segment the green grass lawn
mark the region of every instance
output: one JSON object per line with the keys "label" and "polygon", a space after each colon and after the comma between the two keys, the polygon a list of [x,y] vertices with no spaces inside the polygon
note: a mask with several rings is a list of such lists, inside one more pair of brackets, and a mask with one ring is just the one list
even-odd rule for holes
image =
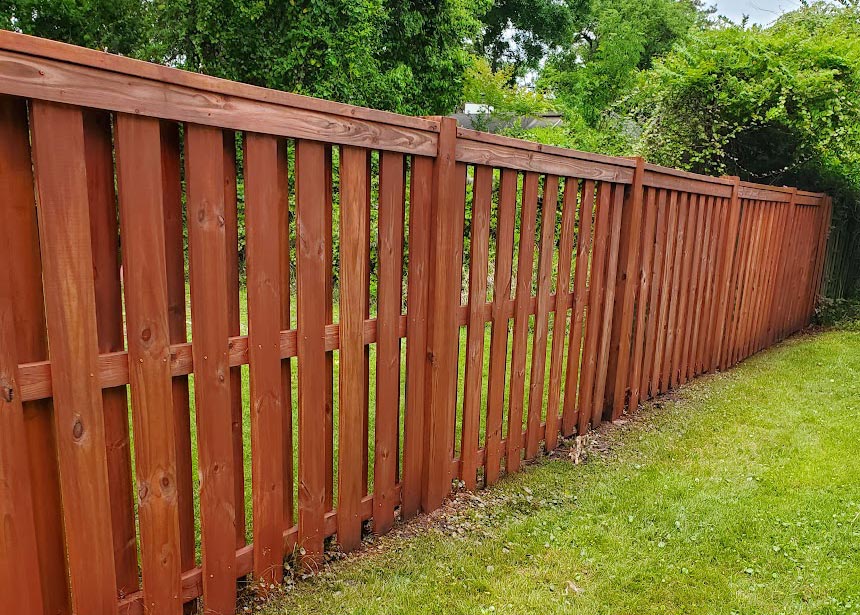
{"label": "green grass lawn", "polygon": [[311,580],[298,583],[289,594],[263,611],[268,615],[303,613],[729,613],[859,613],[860,607],[860,332],[830,332],[794,339],[753,358],[726,374],[706,377],[675,392],[674,397],[642,411],[640,419],[602,433],[584,465],[565,460],[546,460],[478,495],[479,501],[456,503],[442,522],[406,535],[380,539],[380,549],[348,558]]}

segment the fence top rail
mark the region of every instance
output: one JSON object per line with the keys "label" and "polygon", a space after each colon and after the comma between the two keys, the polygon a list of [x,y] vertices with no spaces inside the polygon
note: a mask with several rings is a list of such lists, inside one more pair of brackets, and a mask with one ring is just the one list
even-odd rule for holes
{"label": "fence top rail", "polygon": [[233,96],[300,109],[323,112],[335,115],[431,132],[439,132],[439,122],[432,119],[401,114],[345,104],[228,80],[68,44],[0,29],[0,49],[143,78],[167,84],[183,86],[228,96]]}
{"label": "fence top rail", "polygon": [[[0,29],[0,93],[167,119],[257,132],[429,156],[436,156],[442,118],[408,116],[250,85]],[[567,177],[632,184],[637,160],[579,151],[504,136],[457,128],[456,159],[461,162]],[[727,177],[713,177],[648,163],[644,165],[643,185],[724,198],[731,196],[734,180]],[[823,205],[824,194],[741,181],[740,197],[786,203],[794,192],[797,205]]]}
{"label": "fence top rail", "polygon": [[644,168],[643,184],[648,187],[674,190],[696,194],[726,198],[731,196],[733,188],[733,181],[728,178],[718,178],[662,166],[650,163],[645,163]]}
{"label": "fence top rail", "polygon": [[623,168],[635,169],[636,163],[635,159],[607,155],[543,144],[537,142],[458,127],[457,136],[462,139],[508,147],[528,151],[538,152],[586,161],[598,162]]}
{"label": "fence top rail", "polygon": [[733,180],[729,177],[716,177],[659,165],[652,163],[646,162],[644,167],[646,172],[671,176],[697,181],[720,185],[733,186]]}

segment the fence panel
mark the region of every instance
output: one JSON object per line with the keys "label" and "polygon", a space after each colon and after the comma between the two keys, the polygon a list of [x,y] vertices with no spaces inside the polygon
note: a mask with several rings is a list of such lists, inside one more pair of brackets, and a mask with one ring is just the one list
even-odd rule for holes
{"label": "fence panel", "polygon": [[809,324],[821,283],[832,207],[827,196],[677,171],[635,160],[588,154],[460,129],[448,118],[412,118],[265,90],[0,31],[0,178],[8,193],[0,208],[9,232],[10,275],[0,300],[0,397],[4,424],[0,476],[22,476],[3,492],[3,513],[15,526],[16,543],[0,546],[0,587],[15,589],[24,613],[187,613],[200,598],[207,613],[234,613],[240,581],[282,581],[284,559],[294,553],[307,569],[316,569],[332,536],[346,552],[359,547],[369,520],[380,535],[397,521],[440,507],[456,478],[469,489],[490,485],[565,437],[583,433],[704,372],[726,368]]}

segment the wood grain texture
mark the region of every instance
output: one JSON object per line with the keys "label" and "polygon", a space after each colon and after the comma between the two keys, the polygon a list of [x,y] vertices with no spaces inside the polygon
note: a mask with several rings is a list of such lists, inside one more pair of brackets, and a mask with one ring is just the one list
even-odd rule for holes
{"label": "wood grain texture", "polygon": [[323,145],[309,141],[298,141],[296,145],[296,230],[298,349],[299,438],[298,499],[299,519],[298,546],[304,550],[303,564],[312,568],[322,559],[324,532],[325,498],[325,422],[318,419],[325,414],[325,297],[318,290],[326,288],[325,271],[325,149]]}
{"label": "wood grain texture", "polygon": [[677,236],[678,214],[678,193],[672,190],[668,195],[667,229],[665,235],[665,243],[663,247],[664,259],[661,278],[659,284],[661,288],[659,307],[656,316],[656,338],[653,363],[648,367],[651,369],[650,382],[651,395],[654,396],[663,392],[660,377],[665,351],[668,329],[669,307],[673,291],[672,283],[675,263],[675,247]]}
{"label": "wood grain texture", "polygon": [[462,261],[465,188],[465,168],[455,162],[456,122],[451,118],[443,118],[439,138],[439,150],[434,164],[433,205],[431,217],[431,254],[432,272],[429,285],[428,342],[425,392],[426,396],[427,419],[425,423],[426,479],[422,495],[422,508],[427,511],[437,509],[450,491],[456,386],[458,335],[456,310],[459,306]]}
{"label": "wood grain texture", "polygon": [[224,173],[223,135],[220,130],[190,123],[186,128],[186,169],[190,275],[195,398],[200,486],[201,539],[203,556],[203,598],[206,611],[226,615],[236,609],[236,508],[244,503],[235,501],[235,464],[242,462],[234,459],[233,418],[228,340],[229,334],[226,217],[223,181]]}
{"label": "wood grain texture", "polygon": [[377,317],[378,331],[376,376],[376,406],[374,440],[374,533],[385,534],[393,526],[395,509],[394,489],[397,481],[400,427],[401,344],[398,328],[402,307],[402,288],[406,166],[403,155],[391,152],[382,152],[380,163],[380,177],[378,259],[378,300]]}
{"label": "wood grain texture", "polygon": [[607,250],[607,259],[603,283],[605,291],[600,326],[600,340],[598,349],[597,366],[593,404],[591,412],[592,418],[592,426],[596,427],[600,424],[607,401],[605,396],[611,341],[612,325],[616,311],[616,279],[620,247],[620,237],[624,191],[623,187],[615,184],[612,189],[610,218],[611,222]]}
{"label": "wood grain texture", "polygon": [[669,305],[669,311],[667,324],[666,339],[660,373],[660,382],[661,390],[665,392],[672,388],[674,380],[672,376],[672,366],[677,344],[677,333],[681,295],[683,264],[683,252],[686,241],[687,220],[689,212],[688,202],[688,194],[678,194],[678,219],[676,229],[675,251],[673,259],[673,269],[671,285],[672,290]]}
{"label": "wood grain texture", "polygon": [[738,251],[737,244],[741,213],[739,193],[739,178],[734,177],[732,194],[727,203],[728,219],[722,251],[722,259],[719,280],[720,295],[714,331],[715,343],[711,366],[711,370],[723,368],[722,359],[725,346],[734,280],[733,273],[735,266],[736,255]]}
{"label": "wood grain texture", "polygon": [[569,437],[577,429],[579,418],[581,388],[578,387],[581,361],[581,353],[585,313],[589,300],[588,276],[593,242],[592,228],[595,208],[595,183],[587,179],[583,184],[580,200],[577,243],[574,277],[574,302],[569,335],[567,362],[565,374],[565,388],[562,413],[562,436]]}
{"label": "wood grain texture", "polygon": [[457,161],[472,164],[513,169],[540,174],[547,174],[621,183],[631,183],[633,174],[632,169],[612,161],[585,160],[537,151],[531,151],[516,147],[487,142],[479,142],[469,139],[457,139],[456,156]]}
{"label": "wood grain texture", "polygon": [[656,201],[657,213],[654,255],[651,273],[650,293],[645,336],[645,348],[640,387],[640,397],[649,400],[654,394],[651,388],[654,361],[656,355],[661,298],[665,290],[662,285],[663,271],[665,264],[666,243],[669,221],[668,193],[660,188],[657,192]]}
{"label": "wood grain texture", "polygon": [[[282,331],[292,328],[291,297],[291,257],[292,243],[290,235],[290,182],[289,145],[285,139],[277,139],[277,177],[276,181],[278,206],[278,248],[280,303],[280,327]],[[283,518],[286,526],[292,526],[295,521],[294,484],[294,452],[293,387],[292,360],[283,356],[283,344],[281,344],[281,394],[283,459],[282,473],[283,487]],[[296,544],[294,539],[289,544],[285,544],[285,550],[291,552]]]}
{"label": "wood grain texture", "polygon": [[[114,183],[114,156],[110,114],[88,110],[83,112],[83,121],[93,261],[93,269],[99,353],[122,351],[125,347],[122,298],[121,294],[117,205]],[[132,502],[131,455],[129,440],[129,409],[125,386],[102,390],[108,471],[111,499],[111,514],[115,564],[119,595],[131,593],[138,589],[137,545],[134,512]]]}
{"label": "wood grain texture", "polygon": [[493,485],[499,479],[504,406],[504,394],[507,369],[508,343],[510,320],[508,314],[503,311],[502,306],[511,299],[512,267],[517,190],[517,173],[513,170],[506,169],[501,171],[497,212],[496,245],[496,259],[494,273],[491,340],[487,398],[485,485]]}
{"label": "wood grain texture", "polygon": [[[116,581],[111,525],[105,430],[101,391],[95,378],[98,346],[86,177],[84,136],[81,110],[34,100],[31,110],[34,169],[39,202],[39,225],[43,259],[43,277],[48,334],[54,373],[53,392],[67,552],[73,612],[97,614],[117,612]],[[88,480],[81,484],[79,476],[87,476]]]}
{"label": "wood grain texture", "polygon": [[696,211],[695,205],[696,195],[686,194],[683,199],[684,235],[681,244],[681,262],[678,295],[678,304],[676,309],[673,346],[668,379],[668,388],[675,388],[680,382],[681,356],[683,351],[687,310],[689,303],[690,275],[692,267],[692,258],[693,242],[695,237]]}
{"label": "wood grain texture", "polygon": [[369,232],[366,213],[370,206],[367,197],[367,161],[369,154],[366,149],[347,147],[341,153],[341,228],[345,230],[341,237],[340,348],[338,479],[338,543],[345,552],[356,549],[361,543],[360,503],[362,495],[363,450],[367,445],[366,439],[362,440],[367,359],[362,341],[362,326],[368,294],[366,282],[369,264],[365,254],[365,246]]}
{"label": "wood grain texture", "polygon": [[532,343],[532,358],[529,382],[529,397],[527,421],[525,459],[533,459],[537,454],[540,441],[540,431],[544,398],[548,336],[548,324],[552,278],[554,239],[556,227],[559,181],[557,176],[549,175],[544,180],[541,209],[541,219],[536,296],[537,302]]}
{"label": "wood grain texture", "polygon": [[[0,183],[4,188],[4,198],[0,199],[0,213],[7,231],[6,245],[1,258],[10,273],[11,308],[14,314],[16,355],[21,363],[48,359],[48,351],[42,279],[42,267],[32,166],[26,100],[0,96]],[[23,369],[16,376],[22,403],[27,454],[27,468],[29,472],[39,570],[38,575],[45,612],[66,615],[70,609],[66,569],[66,561],[56,442],[54,431],[54,412],[52,399],[27,400],[24,389]]]}
{"label": "wood grain texture", "polygon": [[471,256],[469,270],[469,296],[468,300],[469,318],[467,329],[463,411],[463,422],[461,440],[462,479],[467,489],[474,490],[477,484],[477,453],[479,445],[480,416],[482,403],[485,325],[481,309],[486,301],[488,273],[490,219],[493,182],[493,172],[490,167],[479,166],[475,168],[471,229]]}
{"label": "wood grain texture", "polygon": [[424,432],[427,409],[425,403],[425,376],[427,357],[427,334],[429,281],[431,272],[430,253],[431,186],[433,178],[433,162],[431,158],[417,156],[412,159],[410,182],[407,290],[406,391],[406,412],[404,420],[404,438],[401,516],[406,519],[416,516],[421,506],[422,484],[424,480]]}
{"label": "wood grain texture", "polygon": [[535,252],[535,235],[539,176],[535,173],[526,173],[523,178],[522,201],[520,220],[520,238],[516,274],[515,308],[511,356],[511,370],[508,406],[508,419],[506,471],[512,473],[518,471],[521,461],[522,436],[524,416],[524,404],[529,323],[528,303],[532,296],[533,267]]}
{"label": "wood grain texture", "polygon": [[[160,125],[162,194],[168,302],[168,320],[172,356],[174,344],[184,344],[187,339],[184,231],[179,124],[161,121]],[[189,570],[195,566],[194,504],[191,443],[190,398],[188,375],[179,375],[172,378],[172,396],[174,423],[174,440],[176,447],[176,475],[180,533],[181,570]]]}
{"label": "wood grain texture", "polygon": [[578,403],[578,417],[577,434],[584,434],[591,423],[594,400],[594,386],[597,374],[600,339],[602,329],[605,292],[606,266],[610,242],[612,218],[612,185],[603,182],[598,185],[594,230],[594,240],[591,273],[588,288],[589,298],[582,362],[582,373]]}
{"label": "wood grain texture", "polygon": [[[281,104],[244,96],[244,92],[230,93],[215,93],[199,87],[178,84],[167,87],[162,83],[141,77],[2,50],[0,56],[0,93],[93,108],[141,115],[182,122],[191,122],[225,129],[251,131],[299,139],[309,139],[344,145],[363,146],[431,156],[436,153],[437,135],[431,130],[398,125],[323,111],[324,103],[304,107]],[[0,32],[4,37],[10,33]]]}
{"label": "wood grain texture", "polygon": [[705,227],[706,213],[705,196],[699,196],[696,203],[695,213],[696,219],[696,230],[693,254],[691,266],[691,274],[688,310],[686,318],[685,338],[680,373],[680,382],[685,384],[691,377],[691,350],[693,343],[695,320],[695,314],[701,300],[700,293],[700,265]]}
{"label": "wood grain texture", "polygon": [[245,137],[244,152],[248,319],[248,327],[253,517],[254,577],[268,583],[279,583],[283,577],[283,532],[289,524],[284,517],[284,413],[292,411],[283,404],[282,370],[279,343],[282,298],[279,244],[281,238],[279,227],[281,196],[278,183],[279,165],[279,146],[276,137],[248,133]]}
{"label": "wood grain texture", "polygon": [[562,370],[564,366],[564,346],[567,332],[568,308],[563,299],[570,289],[575,225],[580,184],[577,180],[569,178],[565,180],[564,188],[560,234],[559,238],[556,300],[554,306],[553,338],[550,353],[550,371],[547,406],[545,446],[547,451],[553,451],[557,446],[562,413],[561,402]]}
{"label": "wood grain texture", "polygon": [[[241,334],[239,286],[239,260],[238,249],[239,237],[237,179],[236,134],[230,130],[222,132],[223,156],[223,178],[225,221],[228,326],[228,336],[233,337]],[[236,520],[235,524],[237,549],[246,543],[245,527],[244,450],[242,404],[242,376],[241,367],[231,365],[230,374],[230,387],[232,426],[234,469],[234,500],[236,504]]]}
{"label": "wood grain texture", "polygon": [[44,607],[38,557],[38,552],[30,470],[28,464],[29,453],[24,421],[24,412],[17,379],[18,362],[13,301],[14,291],[10,274],[11,266],[5,251],[0,258],[0,529],[0,610],[6,613],[19,613],[23,615],[44,615]]}
{"label": "wood grain texture", "polygon": [[183,611],[180,587],[182,568],[175,433],[172,380],[169,366],[170,332],[164,213],[162,194],[160,126],[158,120],[120,114],[116,121],[117,178],[123,239],[123,256],[131,390],[135,440],[135,453],[138,494],[138,514],[141,536],[143,599],[146,608],[153,612],[178,615]]}
{"label": "wood grain texture", "polygon": [[622,228],[620,264],[616,293],[620,308],[620,317],[616,319],[613,328],[613,355],[615,359],[615,369],[610,371],[609,377],[613,379],[612,390],[612,403],[611,420],[621,417],[628,397],[629,383],[629,368],[632,360],[634,313],[635,300],[640,280],[637,274],[639,265],[642,223],[644,211],[644,160],[638,157],[634,177],[625,202],[624,211],[625,222]]}
{"label": "wood grain texture", "polygon": [[629,383],[630,395],[628,406],[629,410],[633,411],[637,409],[641,398],[641,377],[644,365],[647,313],[651,292],[653,255],[655,246],[655,239],[657,215],[656,190],[648,188],[646,192],[645,201],[645,210],[640,249],[641,256],[638,269],[638,280],[635,327],[633,333],[633,344]]}

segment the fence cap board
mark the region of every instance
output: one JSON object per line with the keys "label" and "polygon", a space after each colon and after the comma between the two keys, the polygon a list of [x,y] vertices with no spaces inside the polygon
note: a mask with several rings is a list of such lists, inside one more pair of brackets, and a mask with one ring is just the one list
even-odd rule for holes
{"label": "fence cap board", "polygon": [[429,119],[350,105],[228,80],[99,51],[0,29],[0,49],[56,60],[148,79],[167,84],[180,85],[219,94],[234,96],[300,109],[319,111],[335,115],[427,131],[439,132],[439,122]]}
{"label": "fence cap board", "polygon": [[716,178],[646,163],[643,178],[643,185],[654,188],[660,188],[709,196],[728,198],[732,193],[733,182],[725,178]]}
{"label": "fence cap board", "polygon": [[618,157],[543,144],[542,143],[458,127],[456,135],[460,138],[486,143],[490,143],[530,151],[535,151],[595,162],[600,162],[626,168],[636,168],[636,158]]}
{"label": "fence cap board", "polygon": [[460,162],[521,170],[584,179],[591,179],[626,184],[632,183],[635,162],[625,158],[620,158],[565,149],[488,133],[483,133],[461,128],[457,128],[456,159]]}
{"label": "fence cap board", "polygon": [[436,155],[438,133],[256,100],[192,88],[184,85],[167,85],[145,78],[0,49],[0,93],[184,122],[339,144],[344,144],[430,156]]}

